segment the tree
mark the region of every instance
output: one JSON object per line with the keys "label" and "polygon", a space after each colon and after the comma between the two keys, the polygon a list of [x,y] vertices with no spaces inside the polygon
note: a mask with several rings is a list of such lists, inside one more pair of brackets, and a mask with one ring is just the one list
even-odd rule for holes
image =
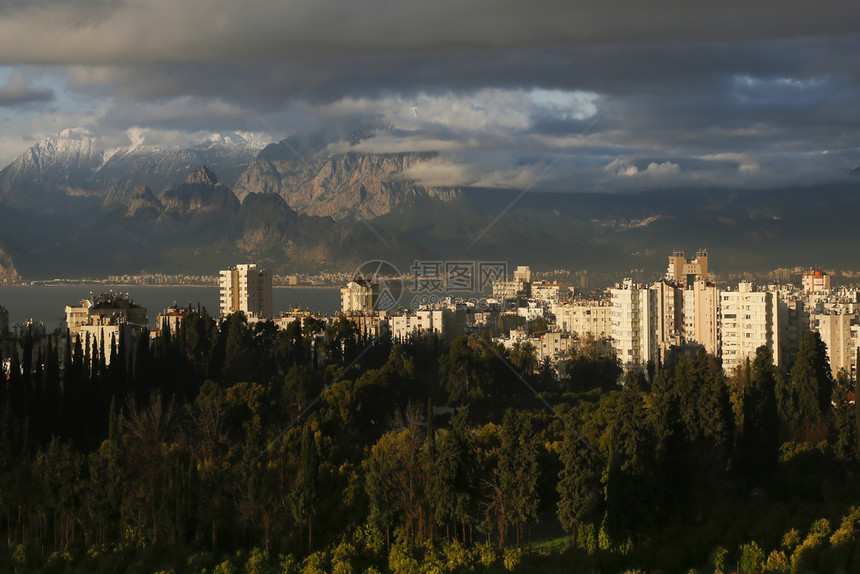
{"label": "tree", "polygon": [[589,334],[576,345],[570,348],[569,353],[568,374],[572,386],[577,390],[586,390],[597,388],[608,390],[617,388],[619,378],[623,371],[619,360],[612,348],[605,345]]}
{"label": "tree", "polygon": [[429,485],[427,458],[421,454],[426,445],[426,436],[420,427],[421,419],[420,409],[410,407],[404,412],[395,413],[393,425],[395,429],[383,434],[373,447],[364,462],[366,477],[365,485],[370,504],[370,520],[385,532],[390,545],[390,531],[399,521],[402,525],[401,533],[404,542],[411,544],[418,540],[423,540],[429,532],[430,510],[426,495]]}
{"label": "tree", "polygon": [[653,466],[656,474],[656,483],[660,487],[653,492],[654,519],[670,519],[669,515],[684,507],[691,489],[690,480],[693,445],[696,441],[698,428],[694,423],[691,401],[686,395],[692,393],[698,394],[698,384],[687,357],[682,357],[677,364],[673,373],[663,370],[657,375],[650,395],[651,408],[649,414],[651,430],[653,434],[654,458]]}
{"label": "tree", "polygon": [[853,419],[854,413],[854,407],[849,403],[848,394],[851,390],[851,385],[849,377],[845,370],[841,369],[837,375],[833,392],[833,407],[829,418],[828,439],[829,446],[837,459],[844,461],[854,460],[856,452],[856,438]]}
{"label": "tree", "polygon": [[531,377],[537,370],[539,366],[539,362],[537,358],[536,349],[532,343],[528,342],[516,342],[510,352],[510,360],[513,366],[523,375]]}
{"label": "tree", "polygon": [[290,368],[298,366],[307,367],[310,354],[310,350],[307,341],[304,337],[302,331],[302,321],[298,319],[289,323],[286,328],[278,332],[278,359],[284,372],[289,371]]}
{"label": "tree", "polygon": [[734,435],[734,418],[729,391],[724,374],[713,359],[706,359],[708,366],[701,389],[698,405],[698,418],[702,431],[702,444],[694,449],[704,457],[705,471],[722,472],[726,470],[732,450]]}
{"label": "tree", "polygon": [[157,544],[159,539],[158,507],[162,497],[167,466],[167,443],[178,429],[179,423],[179,410],[173,401],[166,401],[160,392],[156,391],[151,394],[148,404],[140,406],[133,398],[129,400],[122,421],[124,450],[127,475],[126,480],[130,488],[136,491],[143,506],[142,510],[149,516],[153,542]]}
{"label": "tree", "polygon": [[640,536],[653,525],[655,516],[653,511],[654,495],[654,482],[652,462],[655,456],[654,439],[646,422],[642,393],[638,388],[628,385],[623,388],[616,415],[610,430],[609,460],[605,478],[606,524],[610,538],[615,541]]}
{"label": "tree", "polygon": [[222,331],[226,331],[225,347],[223,367],[223,381],[228,384],[244,381],[256,381],[256,366],[251,347],[251,335],[244,313],[236,312],[229,316],[222,324]]}
{"label": "tree", "polygon": [[313,517],[316,511],[316,501],[317,497],[316,484],[319,467],[319,459],[314,434],[309,425],[305,425],[303,430],[299,466],[295,486],[291,494],[291,507],[294,518],[298,524],[307,524],[308,540],[308,551],[312,551],[313,537]]}
{"label": "tree", "polygon": [[451,428],[438,431],[430,479],[429,497],[434,508],[435,521],[439,524],[445,524],[447,534],[452,523],[456,529],[458,522],[461,528],[462,542],[466,545],[466,526],[474,520],[478,485],[477,453],[468,426],[468,407],[460,407],[451,421]]}
{"label": "tree", "polygon": [[539,500],[537,489],[539,470],[537,459],[537,443],[531,420],[527,413],[508,410],[503,419],[497,469],[498,481],[511,524],[516,527],[517,545],[521,546],[521,526],[536,520]]}
{"label": "tree", "polygon": [[565,531],[572,532],[574,546],[577,540],[577,525],[593,520],[597,515],[603,501],[603,494],[600,480],[602,469],[596,456],[583,442],[573,426],[569,426],[561,446],[560,459],[563,467],[559,475],[557,486],[559,497],[557,513],[560,522]]}
{"label": "tree", "polygon": [[757,349],[751,368],[749,380],[744,389],[743,410],[743,430],[741,444],[742,465],[749,479],[755,482],[764,480],[776,467],[778,452],[778,418],[775,391],[777,377],[771,350],[766,346],[762,346]]}
{"label": "tree", "polygon": [[448,403],[463,403],[469,400],[482,397],[484,393],[482,382],[482,373],[480,355],[467,337],[459,337],[452,342],[449,352],[440,358],[440,374],[442,378],[442,387],[448,393]]}
{"label": "tree", "polygon": [[790,431],[794,434],[819,426],[825,419],[830,409],[833,387],[833,381],[826,346],[817,332],[806,331],[794,364],[790,372],[790,393],[796,406],[795,417],[790,422]]}

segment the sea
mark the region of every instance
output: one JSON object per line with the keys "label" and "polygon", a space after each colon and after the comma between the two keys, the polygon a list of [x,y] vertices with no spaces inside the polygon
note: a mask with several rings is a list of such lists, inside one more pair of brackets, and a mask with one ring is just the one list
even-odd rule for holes
{"label": "sea", "polygon": [[[66,305],[76,305],[92,293],[97,294],[110,291],[129,295],[132,301],[146,308],[150,327],[155,327],[156,316],[175,303],[182,307],[189,305],[205,307],[209,314],[215,316],[219,313],[219,290],[217,286],[125,286],[99,285],[0,286],[0,305],[4,305],[8,311],[10,325],[31,320],[37,323],[43,323],[48,331],[57,328],[64,321]],[[340,287],[273,287],[273,310],[275,314],[297,308],[306,309],[318,314],[335,314],[340,308]]]}

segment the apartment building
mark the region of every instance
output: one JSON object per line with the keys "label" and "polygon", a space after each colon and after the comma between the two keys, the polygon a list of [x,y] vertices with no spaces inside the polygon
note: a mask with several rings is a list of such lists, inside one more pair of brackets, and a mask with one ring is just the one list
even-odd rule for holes
{"label": "apartment building", "polygon": [[612,324],[611,329],[613,347],[625,370],[644,368],[650,359],[656,363],[659,359],[659,346],[657,341],[659,308],[656,290],[634,282],[628,278],[619,286],[610,290],[612,310]]}
{"label": "apartment building", "polygon": [[780,353],[779,294],[774,291],[756,291],[751,282],[740,282],[736,291],[720,291],[720,313],[721,355],[723,367],[727,374],[732,374],[748,359],[753,360],[757,348],[764,345],[772,350],[776,366],[783,366],[784,356]]}
{"label": "apartment building", "polygon": [[556,319],[556,324],[560,330],[581,337],[590,334],[596,338],[610,337],[612,322],[612,307],[610,299],[591,300],[577,301],[562,305],[556,305],[552,306],[552,312]]}
{"label": "apartment building", "polygon": [[341,312],[345,314],[370,314],[376,311],[379,299],[379,285],[360,278],[356,278],[346,284],[341,290]]}
{"label": "apartment building", "polygon": [[272,289],[272,275],[270,270],[259,269],[256,264],[250,263],[239,265],[220,271],[219,278],[220,310],[222,318],[240,310],[253,319],[268,319],[273,317]]}

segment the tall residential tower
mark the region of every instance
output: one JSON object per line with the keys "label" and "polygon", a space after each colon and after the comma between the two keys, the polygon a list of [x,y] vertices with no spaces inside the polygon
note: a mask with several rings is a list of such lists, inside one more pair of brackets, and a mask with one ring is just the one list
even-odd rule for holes
{"label": "tall residential tower", "polygon": [[241,310],[251,318],[264,319],[271,318],[273,314],[272,293],[272,275],[270,270],[258,269],[256,264],[241,264],[229,269],[221,270],[219,283],[220,291],[220,307],[221,315],[225,316]]}

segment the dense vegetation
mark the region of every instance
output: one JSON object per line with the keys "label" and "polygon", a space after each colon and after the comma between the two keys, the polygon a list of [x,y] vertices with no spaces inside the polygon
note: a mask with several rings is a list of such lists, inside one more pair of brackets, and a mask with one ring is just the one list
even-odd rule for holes
{"label": "dense vegetation", "polygon": [[365,337],[343,318],[328,327],[312,320],[278,332],[271,323],[248,324],[240,313],[218,324],[204,312],[186,316],[178,332],[109,348],[87,341],[61,354],[49,344],[44,357],[27,335],[22,358],[11,356],[11,373],[0,397],[0,572],[387,572],[616,571],[659,568],[665,571],[848,571],[860,569],[860,494],[855,487],[859,445],[849,377],[831,378],[824,344],[809,332],[790,372],[779,373],[765,347],[730,380],[705,353],[622,379],[616,358],[588,339],[571,352],[567,377],[559,380],[548,363],[539,363],[529,344],[508,350],[473,337],[446,342],[419,336],[403,344]]}

